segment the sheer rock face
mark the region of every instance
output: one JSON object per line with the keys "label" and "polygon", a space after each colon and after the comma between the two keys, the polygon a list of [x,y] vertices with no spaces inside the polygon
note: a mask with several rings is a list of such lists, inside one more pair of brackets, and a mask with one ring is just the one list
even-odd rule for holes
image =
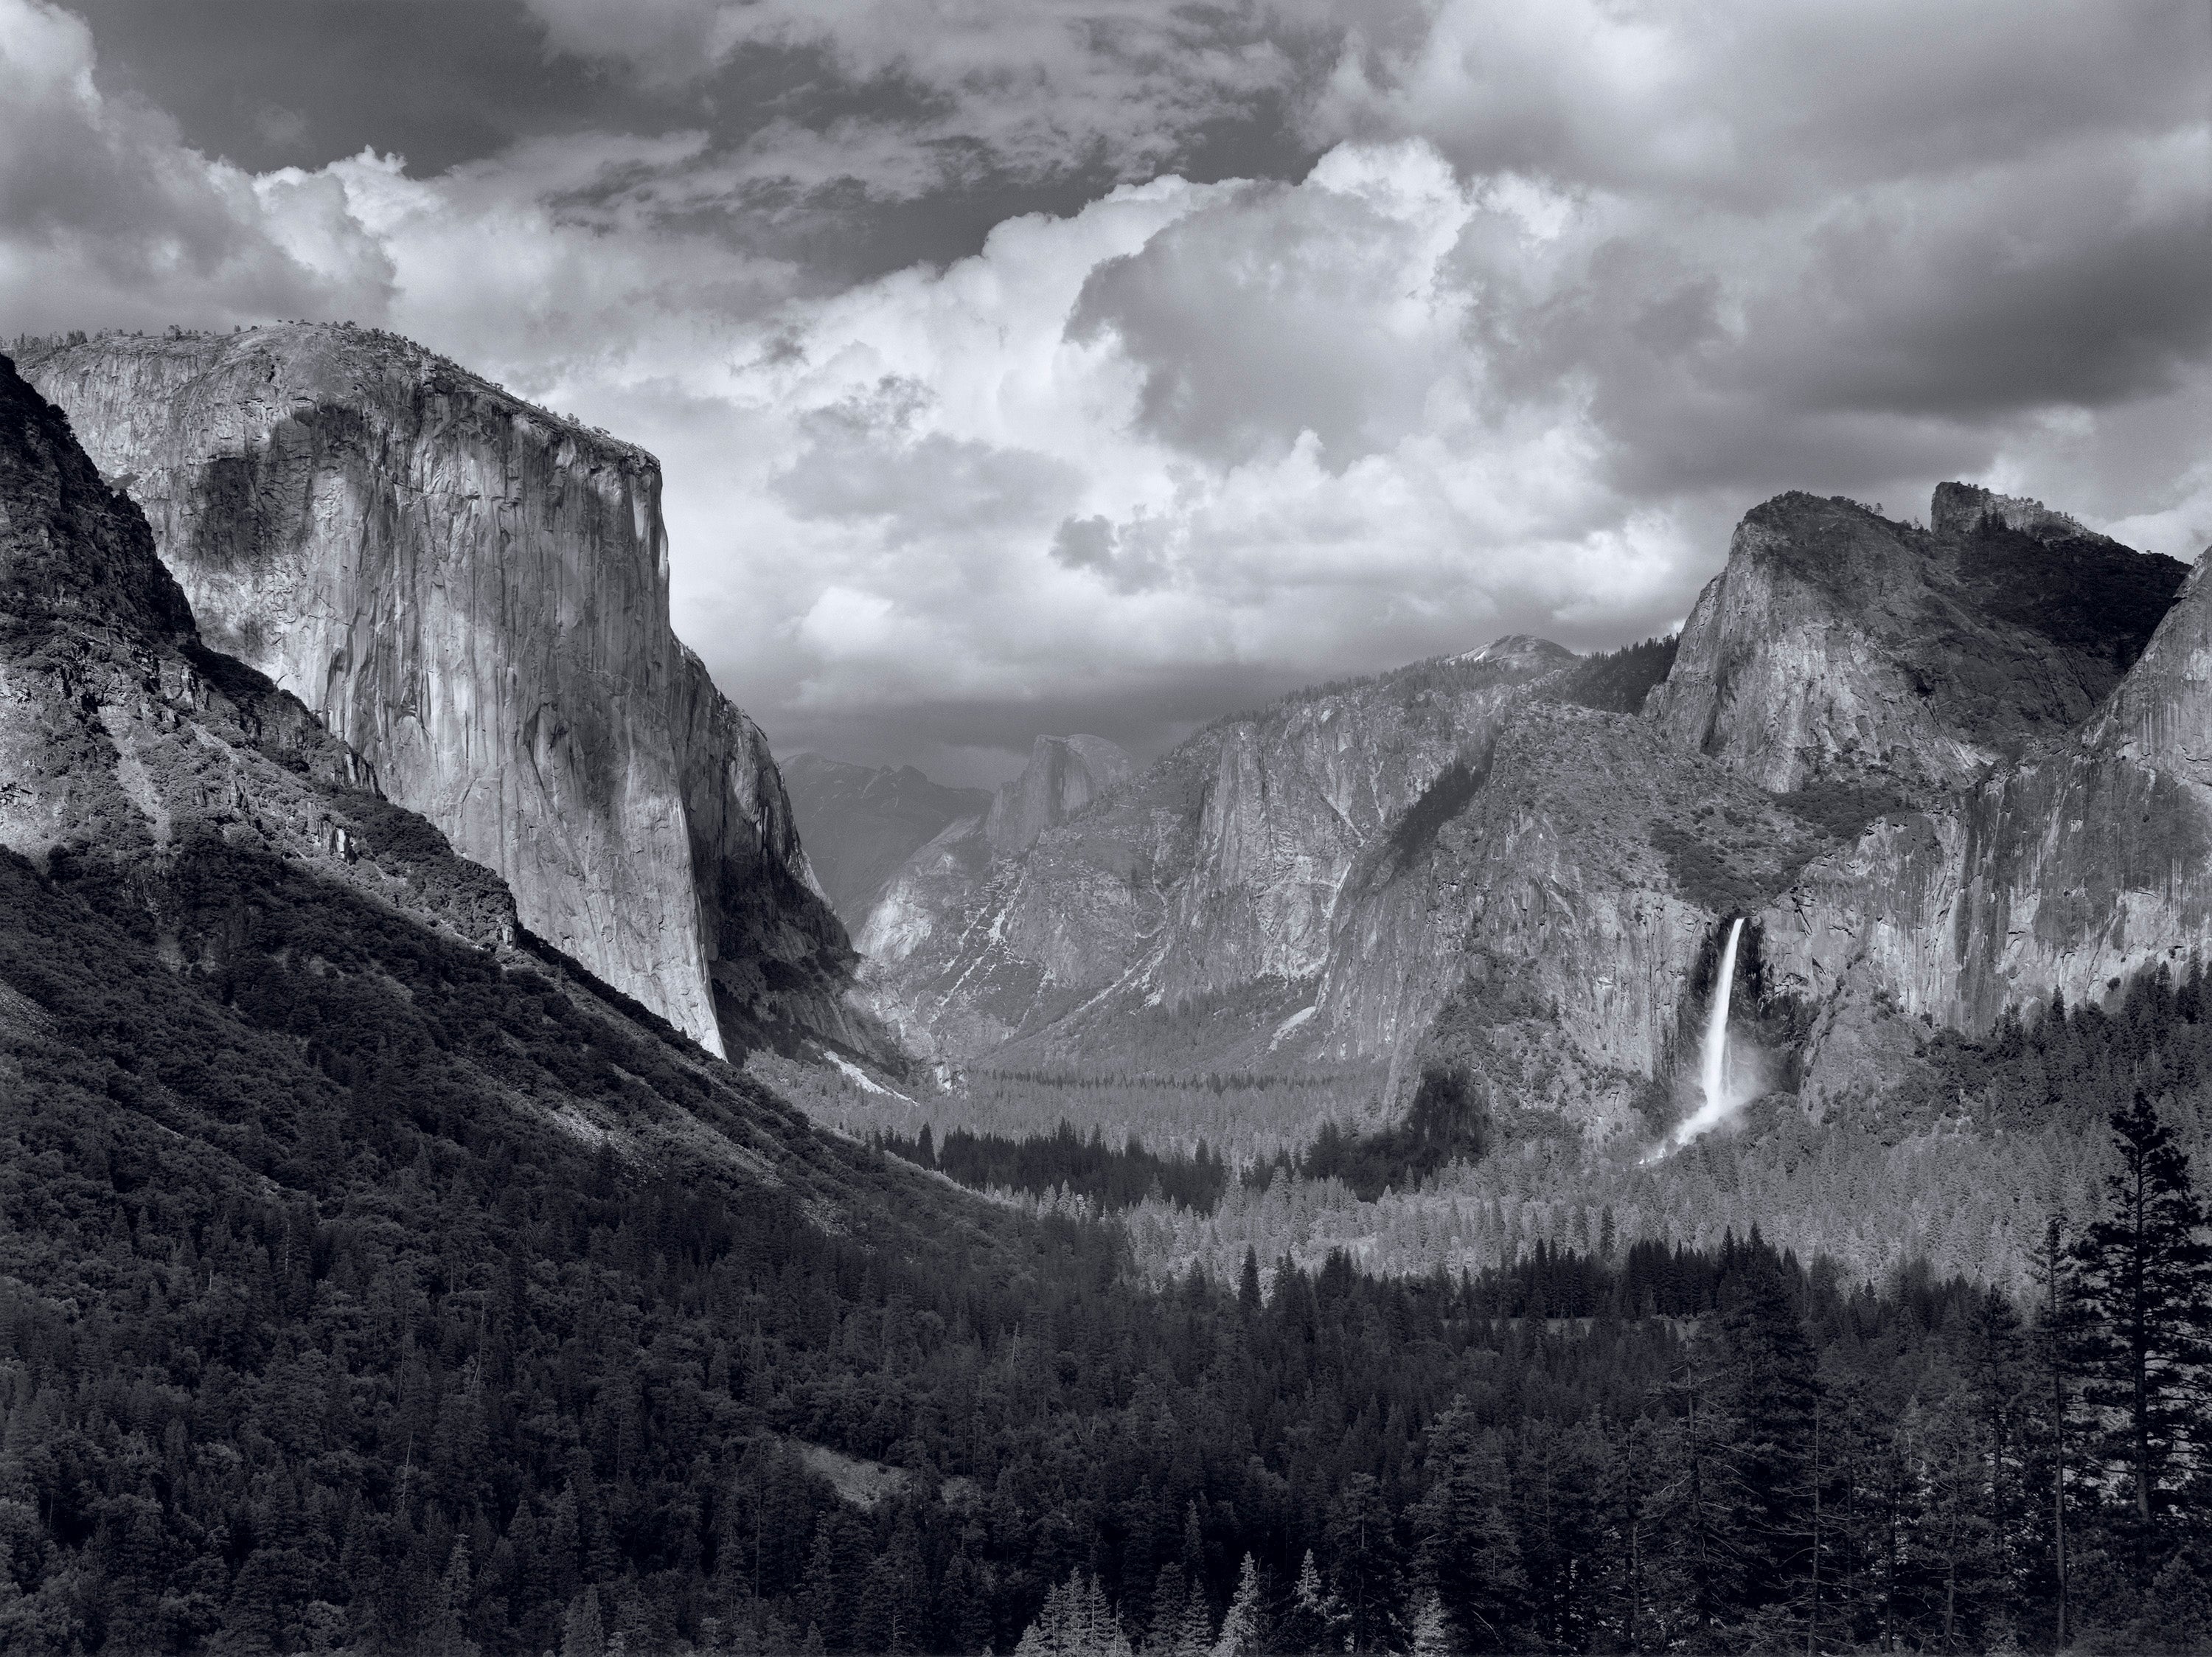
{"label": "sheer rock face", "polygon": [[724,1051],[723,1027],[761,1018],[840,1029],[836,990],[850,964],[842,930],[812,888],[777,772],[756,727],[726,703],[671,630],[659,466],[644,452],[544,413],[400,338],[345,328],[301,326],[163,340],[113,337],[27,354],[26,375],[64,408],[99,468],[136,498],[209,637],[293,692],[373,765],[383,788],[508,880],[526,926],[714,1051]]}
{"label": "sheer rock face", "polygon": [[1031,757],[1021,773],[998,789],[983,819],[982,832],[995,854],[1003,857],[1025,851],[1048,829],[1071,816],[1133,773],[1134,766],[1128,754],[1115,744],[1097,736],[1079,734],[1064,737],[1040,736],[1034,741]]}
{"label": "sheer rock face", "polygon": [[1466,1057],[1507,1096],[1565,1107],[1593,1129],[1626,1124],[1638,1092],[1678,1064],[1705,958],[1729,915],[1755,918],[1760,996],[1795,996],[1814,1095],[1863,1082],[1933,1023],[1975,1029],[2057,989],[2078,1001],[2133,967],[2212,942],[2212,600],[2194,579],[2175,603],[2180,564],[2131,552],[2035,504],[1947,484],[1923,532],[1845,503],[1786,496],[1749,514],[1644,718],[1576,706],[1567,653],[1530,641],[1289,698],[1258,717],[1224,722],[1041,834],[1024,854],[999,856],[973,823],[947,831],[907,866],[869,922],[867,981],[880,1006],[941,1056],[1019,1066],[1184,1070],[1340,1067],[1399,1100],[1422,1064]]}
{"label": "sheer rock face", "polygon": [[179,585],[162,566],[138,507],[107,485],[75,441],[64,419],[0,356],[0,844],[60,880],[94,864],[127,872],[166,959],[179,967],[222,963],[228,941],[220,930],[179,924],[164,873],[191,852],[217,847],[271,855],[481,947],[512,941],[515,916],[510,896],[490,870],[456,856],[434,828],[380,797],[368,767],[295,699],[246,666],[204,648]]}
{"label": "sheer rock face", "polygon": [[1672,1062],[1700,953],[1721,923],[1712,902],[1686,888],[1664,845],[1686,839],[1726,843],[1731,857],[1753,880],[1776,888],[1826,842],[1819,832],[1715,762],[1668,753],[1638,717],[1528,698],[1503,720],[1463,806],[1440,821],[1425,844],[1376,844],[1352,873],[1302,1038],[1322,1057],[1342,1062],[1372,1053],[1388,1060],[1382,1096],[1398,1100],[1410,1089],[1416,1063],[1470,1060],[1503,1096],[1562,1107],[1597,1132],[1626,1127],[1639,1087]]}
{"label": "sheer rock face", "polygon": [[[1019,856],[999,856],[982,823],[955,824],[922,850],[890,883],[860,938],[872,1002],[911,1043],[940,1058],[1158,1069],[1174,1054],[1182,1068],[1288,1063],[1316,1051],[1309,1041],[1277,1040],[1279,1026],[1314,1002],[1354,870],[1465,751],[1480,746],[1528,687],[1574,660],[1565,650],[1534,641],[1507,641],[1494,651],[1293,697],[1260,715],[1222,722],[1042,832]],[[1379,1065],[1419,1020],[1392,1012],[1358,1015],[1340,1044],[1362,1065]],[[1000,807],[1042,786],[1027,776],[1000,795]]]}
{"label": "sheer rock face", "polygon": [[1753,509],[1737,530],[1727,567],[1699,595],[1668,680],[1654,693],[1648,712],[1674,746],[1711,755],[1768,789],[1790,790],[1833,779],[1871,783],[1914,801],[1931,801],[2084,719],[2134,662],[2185,573],[2177,561],[2134,552],[2038,504],[1949,483],[1936,490],[1928,530],[1891,521],[1851,502],[1788,493]]}
{"label": "sheer rock face", "polygon": [[1872,1081],[1858,1058],[1881,1046],[1870,1033],[1887,1012],[1979,1032],[2006,1013],[2062,994],[2073,1004],[2102,998],[2115,979],[2160,961],[2178,964],[2212,944],[2212,592],[2201,559],[2135,666],[2090,719],[1948,801],[1876,824],[1854,845],[1817,862],[1765,917],[1769,953],[1782,985],[1821,1009],[1812,1078],[1820,1092]]}

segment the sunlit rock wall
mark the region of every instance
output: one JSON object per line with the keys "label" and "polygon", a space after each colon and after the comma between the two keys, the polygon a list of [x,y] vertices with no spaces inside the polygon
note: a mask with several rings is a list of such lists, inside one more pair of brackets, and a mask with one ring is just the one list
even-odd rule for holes
{"label": "sunlit rock wall", "polygon": [[[719,698],[671,631],[659,465],[647,453],[538,410],[396,336],[343,327],[295,326],[163,339],[118,335],[26,353],[26,375],[66,411],[97,466],[138,501],[210,641],[270,674],[374,765],[383,789],[507,880],[525,924],[713,1050],[724,1051],[723,1019],[781,1010],[820,1025],[840,1016],[823,997],[845,969],[842,932],[810,886],[771,758],[749,721],[714,711]],[[787,975],[746,953],[768,935]],[[765,1003],[763,976],[792,978]]]}

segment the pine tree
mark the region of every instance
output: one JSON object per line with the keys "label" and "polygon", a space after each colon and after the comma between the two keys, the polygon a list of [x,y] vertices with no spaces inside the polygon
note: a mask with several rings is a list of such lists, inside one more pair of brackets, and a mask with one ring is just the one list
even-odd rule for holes
{"label": "pine tree", "polygon": [[1212,1643],[1212,1623],[1201,1587],[1188,1580],[1182,1564],[1172,1563],[1161,1567],[1156,1576],[1152,1592],[1151,1617],[1145,1634],[1144,1648],[1149,1657],[1202,1657]]}
{"label": "pine tree", "polygon": [[1349,1477],[1328,1512],[1323,1538],[1331,1563],[1330,1575],[1348,1617],[1346,1633],[1352,1652],[1382,1650],[1395,1632],[1392,1608],[1398,1596],[1398,1545],[1392,1516],[1375,1477],[1358,1472]]}
{"label": "pine tree", "polygon": [[1349,1617],[1338,1597],[1326,1587],[1317,1566],[1313,1550],[1309,1547],[1304,1555],[1274,1642],[1276,1648],[1296,1656],[1344,1649]]}
{"label": "pine tree", "polygon": [[1740,1591],[1746,1611],[1790,1603],[1801,1598],[1800,1572],[1809,1567],[1809,1555],[1800,1544],[1805,1527],[1796,1509],[1807,1489],[1817,1382],[1812,1352],[1796,1306],[1790,1276],[1755,1228],[1730,1260],[1724,1246],[1721,1306],[1699,1332],[1705,1384],[1733,1422],[1727,1456],[1737,1496],[1734,1543],[1743,1567]]}
{"label": "pine tree", "polygon": [[1253,1657],[1267,1648],[1259,1579],[1255,1558],[1248,1552],[1243,1557],[1240,1569],[1239,1580],[1212,1650],[1212,1657]]}
{"label": "pine tree", "polygon": [[2035,1258],[2038,1298],[2034,1350],[2038,1374],[2034,1403],[2042,1471],[2048,1485],[2047,1505],[2054,1643],[2063,1649],[2071,1640],[2070,1587],[2073,1542],[2071,1509],[2077,1447],[2078,1363],[2086,1343],[2087,1317],[2072,1251],[2065,1242],[2065,1216],[2055,1213],[2047,1219],[2042,1245]]}
{"label": "pine tree", "polygon": [[1066,1582],[1049,1591],[1038,1616],[1025,1630],[1016,1648],[1016,1657],[1131,1657],[1131,1648],[1101,1585],[1086,1571],[1079,1568]]}
{"label": "pine tree", "polygon": [[1453,1657],[1464,1648],[1436,1591],[1424,1588],[1416,1598],[1413,1611],[1410,1643],[1412,1657]]}
{"label": "pine tree", "polygon": [[561,1657],[604,1657],[605,1648],[605,1630],[597,1587],[587,1585],[571,1604],[565,1619]]}
{"label": "pine tree", "polygon": [[2110,1119],[2120,1166],[2106,1180],[2108,1213],[2086,1228],[2075,1248],[2081,1291],[2094,1319],[2087,1351],[2093,1378],[2086,1394],[2091,1403],[2121,1413],[2125,1424],[2107,1437],[2107,1456],[2127,1470],[2137,1582],[2148,1587],[2160,1538],[2186,1465],[2186,1441],[2202,1429],[2207,1362],[2212,1362],[2212,1245],[2203,1237],[2209,1217],[2195,1191],[2187,1155],[2174,1142],[2147,1094],[2138,1088],[2130,1105]]}
{"label": "pine tree", "polygon": [[465,1620],[473,1595],[468,1542],[465,1536],[456,1538],[447,1565],[433,1594],[416,1647],[426,1657],[477,1657],[477,1645],[465,1636]]}
{"label": "pine tree", "polygon": [[1431,1431],[1431,1462],[1437,1471],[1417,1511],[1423,1534],[1422,1572],[1454,1628],[1474,1651],[1503,1651],[1518,1648],[1528,1609],[1528,1586],[1518,1539],[1505,1512],[1510,1495],[1502,1457],[1491,1436],[1478,1430],[1465,1400],[1457,1400]]}

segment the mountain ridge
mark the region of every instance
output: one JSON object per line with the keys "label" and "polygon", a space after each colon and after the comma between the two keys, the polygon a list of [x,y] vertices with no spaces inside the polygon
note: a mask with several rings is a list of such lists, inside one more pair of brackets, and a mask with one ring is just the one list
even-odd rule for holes
{"label": "mountain ridge", "polygon": [[[1223,720],[1042,833],[1018,856],[983,858],[946,842],[917,854],[862,931],[863,983],[879,1014],[942,1061],[1012,1070],[1147,1070],[1146,1051],[1173,1051],[1181,1069],[1332,1069],[1389,1114],[1425,1069],[1471,1063],[1492,1087],[1546,1100],[1600,1135],[1628,1130],[1670,1075],[1707,994],[1716,930],[1729,915],[1753,918],[1763,1004],[1742,1014],[1799,1032],[1784,1070],[1809,1075],[1815,1097],[1869,1085],[1868,1069],[1905,1038],[1869,1009],[1895,1003],[1975,1027],[2030,993],[1996,990],[1995,968],[1882,968],[1868,927],[1940,956],[1949,892],[1972,885],[1956,847],[2020,819],[2037,765],[2099,719],[2124,720],[2139,743],[2172,745],[2170,691],[2147,688],[2170,656],[2185,565],[2130,550],[2038,503],[1946,484],[1922,530],[1845,500],[1787,494],[1753,509],[1679,639],[1590,659],[1522,637],[1384,674],[1294,693],[1258,714]],[[1348,755],[1387,755],[1400,775],[1353,819],[1327,780]],[[2074,982],[2141,964],[2142,952],[2089,952],[2077,971],[2055,942],[2021,969]],[[1900,912],[1871,922],[1852,906],[1854,889]],[[1913,971],[1954,988],[1906,993]],[[2177,911],[2168,931],[2207,929]],[[1429,723],[1406,716],[1427,694]]]}

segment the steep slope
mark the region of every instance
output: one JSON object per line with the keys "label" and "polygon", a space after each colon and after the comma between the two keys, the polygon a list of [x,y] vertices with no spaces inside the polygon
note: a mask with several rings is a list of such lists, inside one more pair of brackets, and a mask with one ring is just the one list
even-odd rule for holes
{"label": "steep slope", "polygon": [[2063,994],[2073,1004],[2101,999],[2133,971],[2212,951],[2212,702],[2203,663],[2212,657],[2212,591],[2201,558],[2138,661],[2100,708],[2076,731],[2047,740],[1984,782],[1926,812],[1899,814],[1874,825],[1856,844],[1821,859],[1763,917],[1769,953],[1783,988],[1819,1010],[1810,1076],[1817,1093],[1841,1093],[1877,1086],[1899,1047],[1897,1018],[1983,1031],[2005,1013]]}
{"label": "steep slope", "polygon": [[981,832],[996,856],[1012,856],[1026,850],[1048,829],[1072,816],[1133,775],[1134,765],[1128,753],[1107,740],[1085,734],[1063,737],[1039,736],[1033,744],[1031,754],[1023,771],[996,790],[981,823]]}
{"label": "steep slope", "polygon": [[[941,1058],[1012,1064],[1147,1070],[1169,1062],[1196,1069],[1267,1063],[1275,1028],[1308,1003],[1328,957],[1340,898],[1356,866],[1537,683],[1574,662],[1568,652],[1539,641],[1513,639],[1468,655],[1298,694],[1259,714],[1221,722],[1043,832],[1020,856],[1000,856],[979,825],[955,825],[917,855],[893,881],[860,939],[872,1003],[910,1043]],[[1002,801],[1037,787],[1025,777],[1000,794]],[[1363,1056],[1377,1051],[1377,1036],[1358,1044]]]}
{"label": "steep slope", "polygon": [[936,783],[912,766],[878,769],[848,764],[808,752],[790,756],[781,767],[808,858],[835,911],[851,934],[857,936],[888,880],[922,846],[957,819],[981,816],[991,806],[994,795],[985,789],[955,788]]}
{"label": "steep slope", "polygon": [[1785,791],[1843,778],[1923,801],[1964,785],[1990,766],[2082,721],[2136,659],[2186,572],[2177,561],[2135,552],[2040,506],[1948,483],[1937,489],[1927,530],[1893,522],[1853,502],[1788,493],[1753,509],[1736,531],[1727,566],[1698,597],[1667,681],[1655,692],[1648,712],[1675,746],[1715,757],[1766,789]]}
{"label": "steep slope", "polygon": [[27,350],[24,374],[65,410],[97,465],[144,507],[158,546],[211,638],[295,694],[373,766],[382,788],[507,879],[526,925],[716,1052],[763,1022],[848,1034],[837,997],[851,960],[842,929],[811,888],[781,783],[759,730],[726,702],[671,631],[659,466],[642,451],[540,411],[401,338],[348,327],[287,326],[223,336],[103,337]]}
{"label": "steep slope", "polygon": [[1340,901],[1329,953],[1310,1005],[1282,1045],[1326,1060],[1383,1063],[1382,1099],[1404,1100],[1422,1068],[1467,1066],[1494,1106],[1552,1107],[1598,1134],[1629,1128],[1649,1079],[1670,1070],[1682,1045],[1683,1020],[1703,1011],[1720,917],[1780,888],[1833,841],[1820,827],[1713,761],[1667,753],[1637,717],[1534,698],[1509,714],[1464,779],[1447,787],[1444,810],[1413,813],[1359,860]]}
{"label": "steep slope", "polygon": [[[49,1051],[47,1057],[157,1069],[167,1080],[116,1095],[164,1099],[185,1116],[228,1109],[246,1090],[270,1112],[261,1128],[289,1141],[304,1130],[285,1112],[329,1091],[331,1069],[406,1073],[434,1091],[635,1154],[680,1154],[771,1185],[788,1182],[783,1156],[831,1168],[798,1118],[519,925],[514,898],[493,871],[456,855],[434,826],[381,797],[368,766],[258,671],[207,647],[135,503],[107,486],[53,409],[0,357],[0,828],[9,968],[33,1045],[54,1036],[62,999],[94,996],[123,966],[54,945],[57,938],[96,935],[140,978],[152,972],[272,1069],[255,1079],[199,1059],[185,1064],[125,1020],[89,1032],[90,1048]],[[814,1200],[834,1199],[837,1182],[800,1171]],[[540,1004],[559,1028],[546,1045]]]}
{"label": "steep slope", "polygon": [[[38,1650],[538,1652],[560,1644],[587,1592],[637,1630],[634,1649],[678,1649],[700,1627],[717,1524],[741,1460],[771,1448],[779,1507],[801,1556],[835,1494],[784,1465],[797,1433],[880,1456],[894,1441],[832,1418],[876,1366],[859,1353],[863,1330],[901,1369],[965,1376],[972,1409],[988,1342],[1056,1315],[1058,1285],[1091,1297],[1114,1269],[1106,1238],[1044,1237],[1003,1209],[824,1134],[781,1101],[518,928],[507,891],[489,869],[459,856],[423,819],[380,799],[367,769],[291,696],[199,637],[141,515],[0,356],[0,1373],[9,1422],[3,1630],[9,1648]],[[919,1419],[938,1408],[921,1386],[876,1390],[884,1423]],[[1059,1383],[1022,1377],[1024,1420]],[[637,1582],[690,1573],[679,1597]]]}
{"label": "steep slope", "polygon": [[1763,1029],[1783,1086],[1808,1064],[1816,1093],[1894,1056],[1904,1027],[1887,1008],[1976,1027],[2025,999],[2092,991],[2155,951],[2186,951],[2206,935],[2196,871],[2209,840],[2185,783],[2199,742],[2185,685],[2192,599],[2166,612],[2183,566],[2133,552],[2034,504],[1946,484],[1923,532],[1847,503],[1786,495],[1753,510],[1681,638],[1585,661],[1528,639],[1351,685],[1328,686],[1206,732],[1010,858],[952,829],[902,870],[863,935],[869,993],[911,1040],[952,1060],[1022,1072],[1327,1072],[1388,1107],[1436,1066],[1468,1066],[1492,1102],[1553,1106],[1589,1129],[1618,1127],[1678,1065],[1686,1020],[1701,1014],[1726,917],[1749,915],[1743,1017]]}

